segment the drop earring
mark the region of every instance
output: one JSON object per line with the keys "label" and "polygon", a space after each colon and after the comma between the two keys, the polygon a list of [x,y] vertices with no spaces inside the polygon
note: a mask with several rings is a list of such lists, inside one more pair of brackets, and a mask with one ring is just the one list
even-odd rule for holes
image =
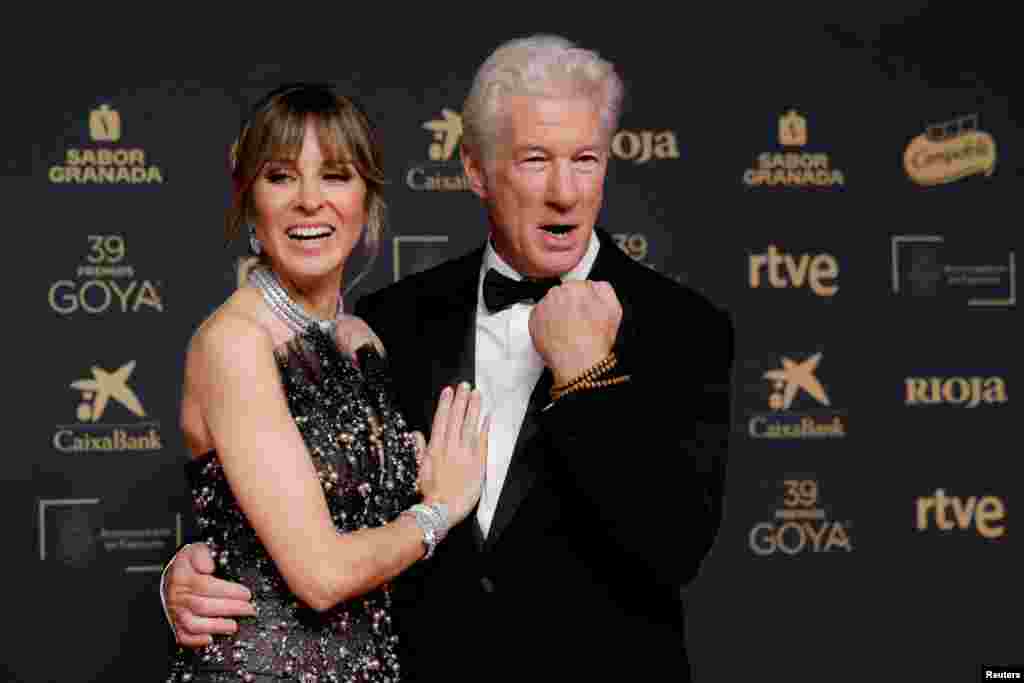
{"label": "drop earring", "polygon": [[250,251],[255,255],[259,256],[262,250],[262,246],[256,235],[254,224],[249,223],[248,226]]}

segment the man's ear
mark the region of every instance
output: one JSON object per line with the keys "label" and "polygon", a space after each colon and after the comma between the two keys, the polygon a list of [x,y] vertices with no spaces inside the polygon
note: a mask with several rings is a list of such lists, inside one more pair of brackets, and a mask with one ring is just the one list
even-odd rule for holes
{"label": "man's ear", "polygon": [[487,187],[483,161],[465,145],[460,145],[460,155],[465,173],[469,181],[469,185],[471,190],[482,199],[487,199]]}

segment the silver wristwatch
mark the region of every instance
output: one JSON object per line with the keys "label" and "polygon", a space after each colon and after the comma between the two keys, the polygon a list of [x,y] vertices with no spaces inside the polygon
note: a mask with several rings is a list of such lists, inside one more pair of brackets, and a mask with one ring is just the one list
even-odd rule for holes
{"label": "silver wristwatch", "polygon": [[401,514],[413,517],[423,533],[423,542],[426,548],[426,553],[422,559],[428,559],[432,557],[437,546],[445,536],[448,530],[448,512],[447,505],[443,503],[428,504],[417,503]]}

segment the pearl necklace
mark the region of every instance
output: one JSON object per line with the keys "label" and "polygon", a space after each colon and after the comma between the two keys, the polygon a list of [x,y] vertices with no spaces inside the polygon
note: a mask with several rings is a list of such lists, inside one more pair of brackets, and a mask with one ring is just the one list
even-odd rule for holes
{"label": "pearl necklace", "polygon": [[336,323],[343,315],[340,296],[338,303],[338,310],[335,319],[321,319],[310,316],[298,305],[291,298],[280,282],[275,273],[264,267],[252,268],[248,276],[248,282],[259,289],[271,310],[297,334],[302,335],[310,325],[315,325],[325,334],[333,338]]}

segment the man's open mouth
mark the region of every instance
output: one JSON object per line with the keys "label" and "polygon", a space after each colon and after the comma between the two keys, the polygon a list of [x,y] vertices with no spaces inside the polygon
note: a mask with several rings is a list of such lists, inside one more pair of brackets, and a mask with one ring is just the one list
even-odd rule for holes
{"label": "man's open mouth", "polygon": [[565,235],[572,231],[577,226],[570,224],[551,224],[539,226],[541,227],[539,228],[551,234],[558,235]]}

